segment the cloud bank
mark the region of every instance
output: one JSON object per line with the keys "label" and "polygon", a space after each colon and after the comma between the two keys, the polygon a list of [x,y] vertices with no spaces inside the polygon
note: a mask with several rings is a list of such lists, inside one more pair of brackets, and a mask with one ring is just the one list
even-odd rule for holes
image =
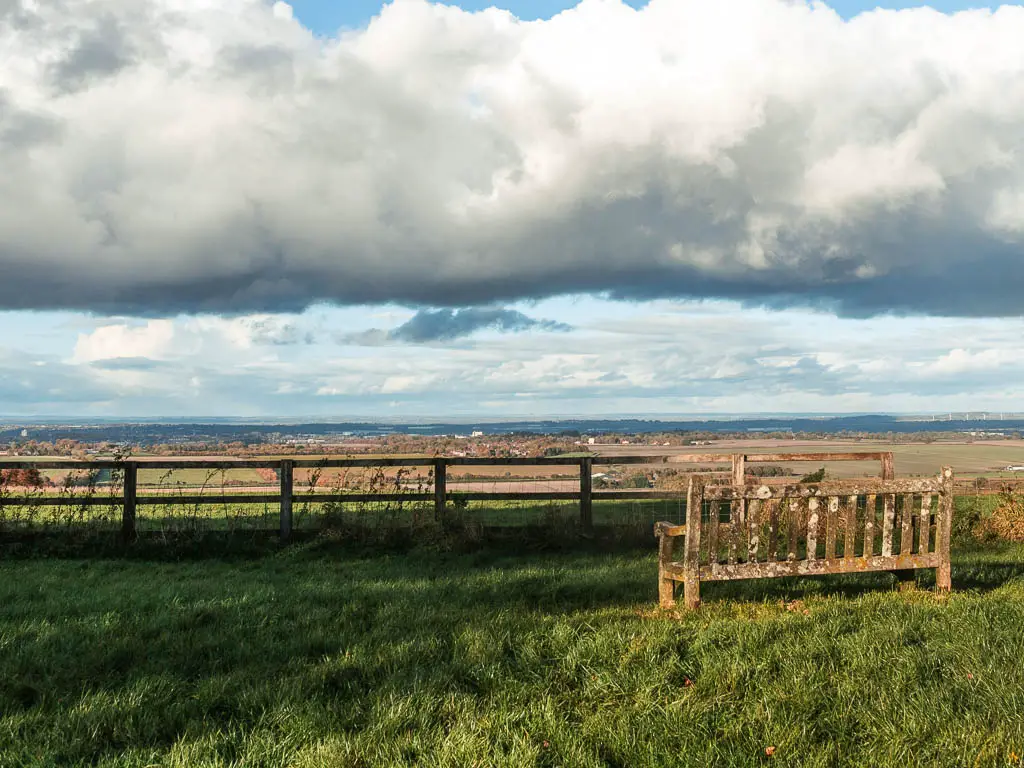
{"label": "cloud bank", "polygon": [[314,343],[267,343],[265,316],[215,318],[192,315],[158,319],[100,318],[75,320],[79,336],[66,350],[39,351],[36,339],[0,322],[13,348],[0,347],[0,414],[24,419],[35,413],[65,418],[163,416],[248,416],[333,419],[409,414],[434,419],[456,415],[535,418],[540,416],[765,412],[909,412],[1018,410],[1024,399],[1024,337],[1020,320],[916,317],[894,324],[889,318],[851,319],[798,310],[741,309],[732,302],[651,302],[628,304],[586,300],[559,313],[554,301],[535,307],[544,317],[589,316],[567,337],[553,333],[512,334],[495,343],[437,345],[393,344],[385,355],[358,346],[340,350],[326,329],[350,326],[354,331],[382,320],[364,309],[321,308],[298,315],[274,316],[281,336],[313,334]]}
{"label": "cloud bank", "polygon": [[301,26],[286,4],[247,0],[6,0],[0,7],[0,309],[66,308],[128,314],[294,311],[318,302],[452,307],[589,292],[617,298],[722,297],[775,306],[813,305],[852,315],[898,312],[986,316],[1021,315],[1024,261],[1024,6],[946,15],[927,9],[871,12],[846,22],[825,5],[777,0],[655,0],[638,12],[615,0],[588,0],[548,21],[522,23],[500,9],[473,13],[420,0],[395,0],[366,29],[323,40]]}

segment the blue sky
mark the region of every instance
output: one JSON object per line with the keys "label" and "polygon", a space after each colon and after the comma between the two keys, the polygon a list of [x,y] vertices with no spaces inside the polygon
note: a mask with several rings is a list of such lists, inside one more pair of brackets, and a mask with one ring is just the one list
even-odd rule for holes
{"label": "blue sky", "polygon": [[[381,9],[382,3],[369,0],[295,0],[292,5],[296,15],[307,27],[322,35],[331,35],[341,28],[358,28],[366,25]],[[448,3],[472,12],[495,6],[505,9],[524,20],[546,19],[577,4],[571,0],[525,0],[518,2],[512,1],[503,3],[481,2]],[[967,8],[996,7],[997,4],[955,2],[951,0],[936,0],[932,2],[864,2],[848,1],[826,3],[846,18],[877,7],[897,9],[927,6],[943,12],[953,12]],[[629,0],[625,3],[634,8],[642,8],[646,3],[639,0]]]}
{"label": "blue sky", "polygon": [[[108,0],[112,23],[98,26],[88,4],[63,16],[47,4],[0,14],[0,44],[11,62],[0,73],[0,164],[0,417],[258,416],[294,418],[608,416],[710,413],[1024,411],[1024,149],[1024,6],[955,17],[920,11],[921,3],[883,3],[901,13],[874,14],[875,3],[834,2],[840,16],[778,0],[659,0],[633,14],[615,0],[511,2],[504,7],[529,25],[478,14],[488,3],[463,2],[464,16],[421,0],[400,0],[382,16],[379,2],[237,0],[175,13],[179,0]],[[935,1],[928,6],[944,14],[985,5]]]}

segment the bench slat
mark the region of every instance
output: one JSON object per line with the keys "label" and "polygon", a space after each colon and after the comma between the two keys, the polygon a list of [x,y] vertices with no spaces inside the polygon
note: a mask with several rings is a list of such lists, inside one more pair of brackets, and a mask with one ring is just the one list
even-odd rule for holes
{"label": "bench slat", "polygon": [[[927,555],[915,555],[873,556],[869,558],[855,558],[851,561],[841,558],[831,560],[821,559],[810,561],[747,563],[732,565],[719,565],[712,571],[710,566],[700,568],[699,577],[701,581],[720,581],[777,577],[800,575],[822,575],[874,571],[902,570],[939,567],[939,554],[932,553]],[[669,564],[666,571],[672,578],[683,579],[684,565],[678,562]]]}
{"label": "bench slat", "polygon": [[707,562],[711,564],[719,563],[719,543],[718,541],[720,529],[720,502],[712,501],[710,504],[710,511],[707,531],[706,533],[708,557]]}
{"label": "bench slat", "polygon": [[750,501],[747,508],[748,538],[748,562],[757,562],[759,558],[760,532],[760,522],[761,500],[754,499]]}
{"label": "bench slat", "polygon": [[830,496],[827,500],[827,506],[825,532],[825,559],[833,559],[835,555],[837,532],[839,517],[838,517],[840,502],[839,496]]}
{"label": "bench slat", "polygon": [[911,494],[903,496],[901,524],[900,554],[909,554],[913,552],[914,538],[914,511],[916,496]]}
{"label": "bench slat", "polygon": [[912,493],[937,493],[941,490],[940,483],[935,479],[916,478],[884,481],[871,479],[824,481],[820,483],[798,483],[783,485],[748,485],[742,486],[720,485],[710,485],[705,488],[705,499],[710,500],[715,499],[729,501],[736,499],[798,498],[821,497],[832,495],[848,495],[855,494],[861,496],[869,494],[882,495],[889,493],[897,494]]}
{"label": "bench slat", "polygon": [[740,538],[740,504],[737,500],[729,504],[728,511],[729,520],[728,527],[728,564],[736,564]]}
{"label": "bench slat", "polygon": [[788,548],[787,561],[795,561],[797,557],[798,536],[799,532],[801,514],[804,503],[802,499],[794,499],[789,502],[788,531]]}
{"label": "bench slat", "polygon": [[918,550],[920,554],[927,554],[930,550],[931,509],[932,503],[932,494],[923,494],[922,496],[919,526],[919,545]]}
{"label": "bench slat", "polygon": [[847,497],[846,511],[846,526],[844,546],[844,558],[848,560],[855,557],[857,526],[857,510],[859,497],[855,495],[851,495]]}
{"label": "bench slat", "polygon": [[812,498],[807,500],[807,523],[806,556],[806,560],[817,560],[818,531],[820,516],[819,511],[820,503],[817,498]]}
{"label": "bench slat", "polygon": [[866,498],[864,521],[864,542],[863,557],[874,555],[875,524],[877,495],[873,494],[869,494]]}
{"label": "bench slat", "polygon": [[885,494],[883,498],[883,515],[882,538],[882,556],[891,556],[893,553],[893,534],[895,519],[896,502],[894,494]]}

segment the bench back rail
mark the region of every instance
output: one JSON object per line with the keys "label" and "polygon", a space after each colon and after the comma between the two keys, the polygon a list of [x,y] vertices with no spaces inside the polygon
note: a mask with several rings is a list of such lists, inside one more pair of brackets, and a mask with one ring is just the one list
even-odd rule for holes
{"label": "bench back rail", "polygon": [[938,589],[950,589],[949,547],[953,505],[953,471],[946,466],[936,478],[832,482],[816,484],[766,485],[707,485],[700,475],[691,476],[688,489],[686,525],[659,523],[654,527],[659,540],[659,594],[662,607],[673,607],[676,583],[683,583],[686,608],[696,608],[700,602],[700,582],[802,575],[817,575],[872,571],[908,571],[935,567]]}

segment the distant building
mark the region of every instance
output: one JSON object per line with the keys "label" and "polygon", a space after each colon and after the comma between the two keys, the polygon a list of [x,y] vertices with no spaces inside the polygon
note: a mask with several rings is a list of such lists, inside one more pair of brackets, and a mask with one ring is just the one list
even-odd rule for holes
{"label": "distant building", "polygon": [[22,438],[27,438],[29,435],[29,431],[26,429],[22,429],[20,434]]}
{"label": "distant building", "polygon": [[478,430],[472,432],[471,436],[475,438],[478,437],[483,437],[485,432]]}
{"label": "distant building", "polygon": [[590,437],[587,442],[588,442],[589,445],[594,445],[596,441],[594,437]]}

